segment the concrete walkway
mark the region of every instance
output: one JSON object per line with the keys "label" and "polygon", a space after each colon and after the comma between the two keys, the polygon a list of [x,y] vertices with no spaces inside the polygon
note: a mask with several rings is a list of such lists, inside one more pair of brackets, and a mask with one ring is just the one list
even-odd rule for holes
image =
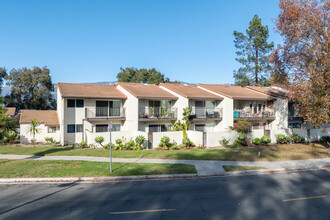
{"label": "concrete walkway", "polygon": [[[215,175],[227,173],[223,169],[222,165],[247,166],[259,166],[267,168],[268,171],[276,170],[297,169],[301,169],[318,168],[323,167],[330,166],[330,158],[316,159],[299,160],[283,161],[253,161],[249,162],[245,161],[228,161],[206,160],[188,160],[166,159],[156,159],[134,158],[113,158],[112,162],[135,163],[150,163],[173,164],[183,164],[194,165],[196,168],[198,176]],[[109,162],[109,158],[102,157],[80,156],[44,156],[22,155],[0,154],[0,159],[25,160],[74,160],[81,161],[104,162]]]}

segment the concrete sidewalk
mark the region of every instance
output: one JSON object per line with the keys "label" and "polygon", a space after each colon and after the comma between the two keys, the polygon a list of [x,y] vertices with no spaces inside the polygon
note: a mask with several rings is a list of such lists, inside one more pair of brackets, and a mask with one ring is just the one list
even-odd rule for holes
{"label": "concrete sidewalk", "polygon": [[[203,176],[224,174],[226,173],[223,168],[222,165],[247,166],[261,166],[267,168],[267,171],[282,170],[306,169],[310,169],[330,166],[330,158],[316,159],[301,160],[281,161],[253,161],[249,162],[245,161],[227,161],[205,160],[188,160],[166,159],[156,159],[134,158],[113,158],[113,162],[134,163],[149,163],[172,164],[183,164],[194,165],[196,168],[198,176]],[[0,159],[25,160],[76,160],[81,161],[104,162],[109,162],[109,158],[101,157],[79,156],[44,156],[22,155],[0,154]]]}

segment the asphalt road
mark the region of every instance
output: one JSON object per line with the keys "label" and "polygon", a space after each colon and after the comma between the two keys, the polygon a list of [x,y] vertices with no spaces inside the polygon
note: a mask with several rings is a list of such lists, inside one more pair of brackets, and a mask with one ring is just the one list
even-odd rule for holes
{"label": "asphalt road", "polygon": [[264,175],[208,178],[196,179],[163,180],[105,183],[41,184],[28,184],[0,185],[0,219],[141,219],[275,219],[330,219],[330,169],[324,170]]}

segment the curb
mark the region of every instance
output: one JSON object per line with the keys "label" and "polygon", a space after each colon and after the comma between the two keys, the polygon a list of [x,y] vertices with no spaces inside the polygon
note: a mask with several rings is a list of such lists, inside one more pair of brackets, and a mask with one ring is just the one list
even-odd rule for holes
{"label": "curb", "polygon": [[241,176],[245,176],[267,174],[287,173],[294,172],[299,172],[315,170],[324,169],[330,169],[330,166],[322,166],[320,167],[307,168],[293,169],[285,169],[281,168],[281,169],[268,170],[248,171],[239,171],[227,172],[222,174],[208,175],[186,174],[159,175],[148,175],[130,176],[108,177],[75,177],[53,178],[0,178],[0,184],[19,184],[42,183],[91,183],[110,182],[133,181],[159,180],[182,179],[192,179],[203,178],[222,177]]}

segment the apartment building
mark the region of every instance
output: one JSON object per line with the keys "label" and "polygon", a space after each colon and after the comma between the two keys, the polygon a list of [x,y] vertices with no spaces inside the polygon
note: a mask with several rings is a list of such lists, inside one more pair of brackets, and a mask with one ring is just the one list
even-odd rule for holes
{"label": "apartment building", "polygon": [[187,107],[191,107],[191,112],[190,116],[191,124],[190,129],[192,130],[205,132],[210,131],[218,131],[222,130],[228,126],[222,122],[223,114],[223,98],[217,94],[213,94],[204,90],[193,85],[176,84],[168,83],[162,83],[158,86],[161,88],[177,97],[178,99],[174,106],[178,108],[178,120],[182,120],[183,112],[183,108]]}
{"label": "apartment building", "polygon": [[232,141],[236,138],[235,133],[227,129],[240,119],[245,119],[252,122],[253,128],[249,138],[260,137],[264,135],[270,135],[274,143],[277,134],[292,132],[295,128],[302,136],[317,138],[324,135],[329,135],[329,131],[323,129],[322,132],[316,129],[308,131],[301,124],[301,119],[292,116],[292,105],[287,96],[287,90],[276,87],[247,87],[206,84],[191,85],[164,83],[158,85],[138,83],[127,83],[119,82],[115,85],[57,83],[57,111],[22,111],[20,123],[21,127],[21,143],[29,142],[33,137],[26,131],[31,119],[37,119],[42,124],[40,128],[42,134],[37,135],[37,141],[43,142],[45,137],[52,137],[63,145],[78,143],[85,141],[89,144],[95,144],[95,137],[101,136],[105,138],[105,143],[110,142],[109,131],[109,122],[112,122],[112,134],[111,138],[113,142],[119,138],[125,141],[140,135],[145,136],[148,141],[148,146],[154,147],[164,134],[180,142],[181,133],[169,132],[170,127],[176,120],[182,120],[184,108],[191,107],[190,117],[191,125],[189,133],[196,143],[207,146],[219,146],[218,140],[222,137],[226,137]]}

